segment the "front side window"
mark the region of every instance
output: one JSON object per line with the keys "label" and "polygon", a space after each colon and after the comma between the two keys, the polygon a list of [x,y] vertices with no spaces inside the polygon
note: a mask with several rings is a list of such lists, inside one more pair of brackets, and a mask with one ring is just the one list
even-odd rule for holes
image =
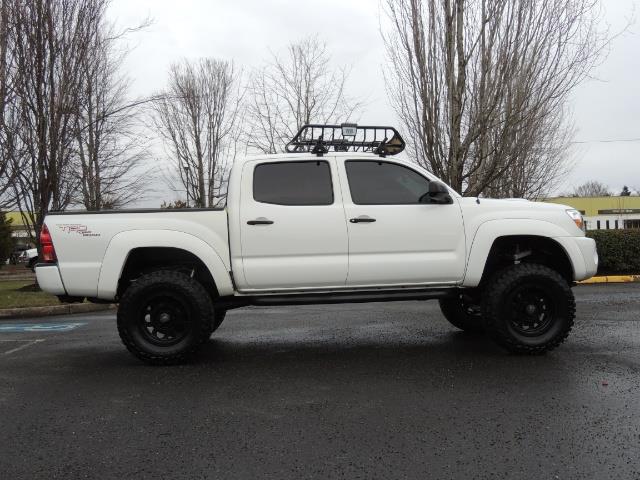
{"label": "front side window", "polygon": [[347,161],[345,165],[352,199],[355,204],[366,205],[401,204],[418,204],[422,202],[429,189],[429,180],[408,167],[397,164],[381,161]]}
{"label": "front side window", "polygon": [[295,162],[288,162],[266,163],[257,165],[254,170],[253,183],[253,192],[254,200],[258,202],[282,205],[302,206],[307,205],[329,205],[333,203],[333,192],[331,174],[329,164],[325,161],[299,161]]}

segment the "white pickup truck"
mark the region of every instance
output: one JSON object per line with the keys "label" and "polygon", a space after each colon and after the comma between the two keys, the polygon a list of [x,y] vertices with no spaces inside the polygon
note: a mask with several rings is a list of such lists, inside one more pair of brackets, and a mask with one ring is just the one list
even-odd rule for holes
{"label": "white pickup truck", "polygon": [[419,165],[390,157],[405,146],[397,130],[388,127],[306,125],[287,146],[288,154],[249,157],[234,164],[229,178],[227,208],[138,210],[50,213],[41,234],[41,259],[35,270],[41,288],[68,301],[72,299],[119,303],[117,322],[122,341],[133,354],[149,363],[172,364],[191,356],[220,325],[228,309],[252,305],[274,305],[438,299],[444,316],[454,325],[466,331],[484,331],[510,352],[537,354],[553,349],[565,340],[574,322],[575,306],[571,285],[596,273],[598,260],[594,241],[585,237],[581,213],[569,207],[528,201],[463,198]]}

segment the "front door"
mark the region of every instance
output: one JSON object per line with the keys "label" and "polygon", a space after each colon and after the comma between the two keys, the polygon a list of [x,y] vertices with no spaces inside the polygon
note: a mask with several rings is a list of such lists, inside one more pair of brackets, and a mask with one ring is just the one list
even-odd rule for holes
{"label": "front door", "polygon": [[428,191],[429,179],[414,168],[383,159],[379,160],[348,160],[339,164],[343,188],[349,240],[349,266],[347,286],[413,285],[461,282],[464,273],[465,255],[465,239],[461,211],[455,197],[452,204],[425,204],[425,195]]}
{"label": "front door", "polygon": [[243,170],[240,213],[240,226],[244,284],[239,284],[240,290],[278,290],[317,287],[344,287],[347,274],[348,248],[346,222],[334,159],[310,159],[301,161],[258,161],[246,163]]}

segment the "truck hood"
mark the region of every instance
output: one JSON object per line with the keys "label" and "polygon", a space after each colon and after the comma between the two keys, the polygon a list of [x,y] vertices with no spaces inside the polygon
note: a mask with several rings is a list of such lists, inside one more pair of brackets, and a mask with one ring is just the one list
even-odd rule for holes
{"label": "truck hood", "polygon": [[526,219],[539,220],[553,223],[566,231],[568,236],[584,236],[584,232],[576,226],[572,219],[566,214],[566,210],[573,207],[554,203],[536,202],[523,199],[489,199],[470,197],[459,198],[461,208],[465,222],[469,226],[478,226],[484,222],[493,220]]}
{"label": "truck hood", "polygon": [[462,205],[476,205],[480,207],[495,210],[510,210],[514,209],[524,211],[530,210],[543,211],[554,211],[571,209],[574,207],[554,203],[536,202],[520,198],[494,199],[489,198],[465,197],[461,197],[460,201]]}

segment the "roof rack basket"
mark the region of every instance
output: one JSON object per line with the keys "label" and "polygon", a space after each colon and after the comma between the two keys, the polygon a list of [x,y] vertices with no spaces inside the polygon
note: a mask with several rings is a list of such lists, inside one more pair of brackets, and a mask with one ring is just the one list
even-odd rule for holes
{"label": "roof rack basket", "polygon": [[309,152],[320,156],[332,150],[336,152],[370,152],[384,157],[388,155],[395,155],[403,151],[405,147],[405,142],[395,128],[386,126],[360,126],[350,123],[338,125],[305,124],[285,147],[286,152],[291,153]]}

